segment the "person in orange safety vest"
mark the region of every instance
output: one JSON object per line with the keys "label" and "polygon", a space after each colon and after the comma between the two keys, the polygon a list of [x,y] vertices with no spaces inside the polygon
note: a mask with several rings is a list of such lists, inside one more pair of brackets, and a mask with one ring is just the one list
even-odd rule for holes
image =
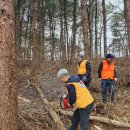
{"label": "person in orange safety vest", "polygon": [[112,103],[114,99],[114,81],[117,81],[116,71],[115,70],[115,66],[113,62],[114,56],[111,54],[107,54],[106,57],[106,59],[101,62],[98,69],[98,76],[100,80],[101,78],[102,93],[102,99],[103,103],[106,103],[107,101],[107,91],[109,88],[110,92],[110,99]]}

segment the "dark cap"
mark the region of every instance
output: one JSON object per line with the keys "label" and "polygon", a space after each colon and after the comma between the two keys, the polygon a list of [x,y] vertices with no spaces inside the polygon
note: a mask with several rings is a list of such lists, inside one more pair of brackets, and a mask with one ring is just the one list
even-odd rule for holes
{"label": "dark cap", "polygon": [[106,56],[106,60],[108,58],[114,59],[112,58],[115,58],[115,56],[111,54],[107,54]]}

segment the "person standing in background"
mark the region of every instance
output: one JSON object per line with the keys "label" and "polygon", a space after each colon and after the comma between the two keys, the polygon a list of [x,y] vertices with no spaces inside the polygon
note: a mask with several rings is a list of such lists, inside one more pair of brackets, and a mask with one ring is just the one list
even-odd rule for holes
{"label": "person standing in background", "polygon": [[91,65],[89,61],[84,59],[84,56],[82,54],[78,54],[76,58],[77,58],[78,64],[78,69],[77,73],[80,78],[84,83],[86,86],[87,87],[89,87],[89,85],[91,81]]}
{"label": "person standing in background", "polygon": [[114,100],[114,81],[117,81],[117,77],[115,69],[115,64],[114,66],[113,59],[115,58],[114,55],[110,54],[107,54],[106,57],[106,59],[101,62],[98,68],[98,77],[101,81],[102,91],[102,99],[103,103],[107,103],[107,91],[109,86],[110,88],[110,99],[112,103]]}

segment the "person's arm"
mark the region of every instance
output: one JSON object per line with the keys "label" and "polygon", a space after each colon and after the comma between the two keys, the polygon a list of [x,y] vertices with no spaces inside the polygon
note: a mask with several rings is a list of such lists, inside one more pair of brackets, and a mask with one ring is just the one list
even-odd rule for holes
{"label": "person's arm", "polygon": [[101,72],[103,67],[103,63],[102,61],[99,65],[98,70],[98,78],[101,78]]}
{"label": "person's arm", "polygon": [[68,84],[70,85],[67,85],[68,95],[69,104],[72,105],[76,102],[76,93],[75,88],[72,84]]}
{"label": "person's arm", "polygon": [[91,74],[91,64],[88,60],[86,63],[86,68],[88,76],[89,75]]}
{"label": "person's arm", "polygon": [[117,74],[115,69],[114,72],[114,78],[117,78]]}

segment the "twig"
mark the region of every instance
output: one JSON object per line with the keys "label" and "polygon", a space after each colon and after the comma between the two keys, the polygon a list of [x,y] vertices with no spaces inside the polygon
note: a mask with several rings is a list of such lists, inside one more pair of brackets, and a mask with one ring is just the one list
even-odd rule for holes
{"label": "twig", "polygon": [[20,115],[18,116],[23,120],[24,124],[32,130],[34,130],[24,118]]}

